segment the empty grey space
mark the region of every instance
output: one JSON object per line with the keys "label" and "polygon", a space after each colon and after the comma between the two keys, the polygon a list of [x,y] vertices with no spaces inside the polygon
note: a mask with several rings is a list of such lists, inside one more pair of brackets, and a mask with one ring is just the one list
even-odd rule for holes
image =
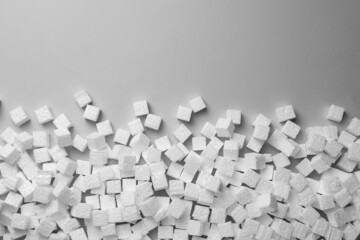
{"label": "empty grey space", "polygon": [[[252,1],[173,0],[131,1],[109,0],[105,1],[85,0],[63,0],[59,1],[39,0],[26,0],[22,1],[4,0],[0,2],[0,125],[0,133],[8,126],[18,130],[54,129],[53,124],[39,125],[35,118],[34,110],[44,105],[49,105],[56,116],[64,112],[75,126],[72,132],[85,136],[96,129],[95,125],[83,119],[81,110],[74,101],[73,94],[82,89],[87,90],[94,100],[94,104],[102,109],[100,121],[110,119],[114,129],[127,127],[127,122],[135,119],[132,102],[145,99],[149,101],[151,113],[161,116],[163,120],[160,132],[146,130],[152,139],[166,135],[172,136],[172,131],[182,123],[175,118],[179,103],[186,106],[191,98],[201,95],[209,108],[205,111],[194,115],[189,126],[196,137],[206,120],[216,124],[217,118],[225,115],[225,110],[233,108],[242,110],[242,124],[235,131],[249,135],[253,132],[251,125],[257,114],[262,113],[275,120],[274,108],[289,104],[293,105],[297,114],[296,122],[303,127],[334,124],[325,119],[330,103],[346,108],[346,116],[339,129],[347,125],[352,117],[360,114],[360,0],[350,0]],[[23,106],[31,117],[31,122],[19,128],[12,124],[8,112],[18,106]],[[87,157],[71,149],[74,159]],[[300,141],[304,139],[304,130],[299,137]]]}

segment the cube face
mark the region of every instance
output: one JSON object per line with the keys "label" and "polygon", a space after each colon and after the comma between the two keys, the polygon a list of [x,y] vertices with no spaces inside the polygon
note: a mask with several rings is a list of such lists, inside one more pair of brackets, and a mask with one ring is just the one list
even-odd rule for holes
{"label": "cube face", "polygon": [[60,114],[58,117],[53,120],[53,124],[54,124],[56,128],[61,129],[61,128],[65,128],[67,129],[72,127],[72,124],[65,114]]}
{"label": "cube face", "polygon": [[86,138],[83,137],[77,134],[74,138],[72,142],[73,147],[80,151],[80,152],[84,152],[86,150],[87,146],[87,142]]}
{"label": "cube face", "polygon": [[50,145],[50,137],[48,132],[44,131],[34,131],[33,134],[33,146],[36,147],[49,147]]}
{"label": "cube face", "polygon": [[285,105],[287,106],[280,107],[275,110],[276,115],[279,122],[284,122],[288,120],[290,120],[296,118],[295,112],[292,106],[293,105]]}
{"label": "cube face", "polygon": [[159,116],[152,114],[148,114],[146,117],[144,126],[150,129],[155,130],[157,130],[155,131],[159,130],[162,120],[163,119]]}
{"label": "cube face", "polygon": [[42,124],[44,124],[54,120],[54,117],[52,112],[49,106],[43,106],[35,111],[35,114],[39,123]]}
{"label": "cube face", "polygon": [[93,103],[92,102],[92,100],[89,94],[84,90],[82,90],[78,91],[78,92],[74,94],[74,97],[76,102],[80,108],[83,108],[89,104]]}
{"label": "cube face", "polygon": [[271,119],[270,119],[264,115],[260,113],[256,118],[254,122],[253,121],[253,126],[259,125],[266,126],[270,126],[271,122]]}
{"label": "cube face", "polygon": [[192,109],[190,108],[185,107],[181,105],[179,105],[177,112],[176,118],[183,121],[188,122],[190,122],[192,114]]}
{"label": "cube face", "polygon": [[192,150],[195,151],[201,151],[205,149],[206,145],[206,138],[204,137],[193,137],[192,140]]}
{"label": "cube face", "polygon": [[117,129],[114,139],[114,142],[124,145],[127,145],[131,135],[130,132],[124,129]]}
{"label": "cube face", "polygon": [[184,143],[192,134],[192,133],[185,125],[181,124],[174,132],[174,136],[181,142]]}
{"label": "cube face", "polygon": [[231,119],[234,124],[236,125],[240,125],[241,123],[241,110],[230,109],[226,111],[226,118]]}
{"label": "cube face", "polygon": [[101,110],[97,107],[92,105],[87,105],[83,114],[83,117],[88,120],[93,122],[97,122],[100,115]]}
{"label": "cube face", "polygon": [[138,117],[143,116],[149,114],[148,102],[145,100],[141,100],[143,101],[134,102],[133,104],[135,116]]}
{"label": "cube face", "polygon": [[254,138],[258,140],[262,140],[263,141],[267,140],[268,136],[269,136],[270,128],[270,127],[260,125],[256,125],[254,130],[253,137]]}
{"label": "cube face", "polygon": [[230,138],[232,135],[234,131],[235,127],[231,119],[221,118],[219,118],[217,122],[215,127],[216,129],[216,133],[218,137]]}
{"label": "cube face", "polygon": [[28,115],[25,111],[21,106],[20,106],[16,108],[12,110],[11,110],[9,114],[11,119],[15,125],[19,127],[30,120],[30,119]]}
{"label": "cube face", "polygon": [[167,150],[171,147],[171,143],[169,138],[168,136],[165,136],[161,137],[155,140],[155,144],[156,148],[162,151],[166,151]]}
{"label": "cube face", "polygon": [[97,131],[101,134],[105,136],[108,136],[113,134],[113,130],[111,124],[109,120],[105,120],[105,121],[100,122],[96,124]]}
{"label": "cube face", "polygon": [[340,123],[342,120],[345,110],[344,108],[336,105],[331,105],[328,112],[327,119],[332,121]]}
{"label": "cube face", "polygon": [[289,137],[293,139],[295,139],[299,133],[301,128],[300,127],[300,126],[291,121],[286,121],[282,129],[282,132]]}
{"label": "cube face", "polygon": [[356,117],[354,117],[351,121],[346,129],[348,132],[357,137],[359,137],[360,135],[360,119]]}
{"label": "cube face", "polygon": [[202,110],[206,109],[206,105],[203,99],[199,96],[189,101],[189,103],[194,113],[196,113]]}
{"label": "cube face", "polygon": [[135,120],[128,122],[128,125],[131,135],[135,135],[144,131],[144,128],[142,123],[140,119],[135,119]]}

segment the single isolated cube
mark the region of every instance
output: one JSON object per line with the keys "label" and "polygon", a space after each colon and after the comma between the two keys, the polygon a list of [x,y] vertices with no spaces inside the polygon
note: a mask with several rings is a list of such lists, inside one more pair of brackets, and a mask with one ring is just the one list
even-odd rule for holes
{"label": "single isolated cube", "polygon": [[328,120],[334,121],[340,123],[342,120],[344,113],[345,109],[342,107],[334,105],[331,105],[328,112],[327,117]]}
{"label": "single isolated cube", "polygon": [[114,142],[124,145],[127,145],[131,135],[130,132],[124,129],[117,129],[116,133],[114,137]]}
{"label": "single isolated cube", "polygon": [[39,123],[42,124],[44,124],[54,120],[54,117],[50,107],[45,105],[45,106],[42,107],[36,110],[35,109],[35,114]]}
{"label": "single isolated cube", "polygon": [[282,129],[282,132],[289,137],[293,139],[295,139],[299,133],[301,129],[301,127],[293,122],[288,120],[284,125]]}
{"label": "single isolated cube", "polygon": [[68,129],[72,127],[72,124],[65,114],[60,114],[58,117],[53,120],[53,124],[54,124],[56,128],[60,129],[61,128],[66,128]]}
{"label": "single isolated cube", "polygon": [[234,124],[231,119],[223,118],[219,118],[216,124],[215,129],[216,127],[216,132],[218,137],[230,138],[232,136],[235,129],[235,128]]}
{"label": "single isolated cube", "polygon": [[70,131],[66,128],[62,128],[58,129],[55,129],[54,131],[57,141],[59,147],[64,147],[72,145],[72,140]]}
{"label": "single isolated cube", "polygon": [[181,142],[184,143],[192,134],[192,132],[183,124],[182,124],[173,132],[175,133],[173,133],[176,138]]}
{"label": "single isolated cube", "polygon": [[96,124],[97,131],[101,134],[105,136],[108,136],[113,134],[113,130],[111,124],[109,120],[105,120],[105,121],[100,122]]}
{"label": "single isolated cube", "polygon": [[145,125],[145,127],[158,131],[160,127],[162,119],[161,117],[153,114],[148,114],[146,117],[144,125]]}
{"label": "single isolated cube", "polygon": [[226,118],[231,119],[234,124],[236,125],[240,125],[241,123],[241,112],[242,114],[241,110],[228,109],[227,111],[226,109]]}
{"label": "single isolated cube", "polygon": [[275,110],[276,115],[278,120],[280,123],[289,120],[296,118],[296,115],[292,105],[285,105],[287,106],[280,107]]}
{"label": "single isolated cube", "polygon": [[87,105],[83,114],[83,117],[88,120],[93,122],[97,122],[101,111],[100,108],[97,107],[92,105]]}
{"label": "single isolated cube", "polygon": [[93,103],[92,102],[92,100],[89,94],[84,90],[82,90],[78,91],[78,92],[74,94],[74,97],[76,102],[80,108],[83,108],[89,104]]}
{"label": "single isolated cube", "polygon": [[189,101],[190,106],[192,109],[194,113],[196,113],[204,109],[206,109],[206,105],[203,99],[199,96]]}
{"label": "single isolated cube", "polygon": [[15,125],[19,127],[30,120],[30,119],[28,115],[25,111],[21,106],[20,106],[16,108],[12,110],[11,110],[9,114],[11,119]]}
{"label": "single isolated cube", "polygon": [[141,100],[143,101],[138,101],[133,103],[134,111],[136,117],[144,116],[145,115],[149,114],[148,102],[145,100]]}
{"label": "single isolated cube", "polygon": [[192,109],[190,108],[185,107],[181,105],[179,105],[176,118],[183,121],[188,122],[190,122],[192,114]]}

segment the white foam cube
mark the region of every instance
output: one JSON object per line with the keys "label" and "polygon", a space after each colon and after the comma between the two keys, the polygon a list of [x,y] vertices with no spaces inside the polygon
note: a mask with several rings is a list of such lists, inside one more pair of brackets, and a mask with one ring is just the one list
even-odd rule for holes
{"label": "white foam cube", "polygon": [[23,132],[16,135],[14,141],[14,145],[17,150],[21,152],[23,152],[32,148],[33,146],[33,139],[32,135],[31,135],[27,132]]}
{"label": "white foam cube", "polygon": [[53,124],[54,124],[56,128],[60,129],[62,128],[66,128],[68,129],[72,127],[72,124],[68,118],[65,114],[61,114],[53,120]]}
{"label": "white foam cube", "polygon": [[212,223],[217,223],[217,224],[221,223],[225,223],[226,215],[226,209],[224,208],[212,208],[211,211],[210,220],[208,220]]}
{"label": "white foam cube", "polygon": [[7,144],[1,148],[0,149],[0,155],[4,161],[10,164],[14,164],[20,157],[20,153],[11,145],[9,144]]}
{"label": "white foam cube", "polygon": [[61,128],[59,129],[55,129],[54,131],[55,137],[56,135],[57,142],[59,146],[60,147],[64,147],[72,145],[72,140],[70,131],[66,128]]}
{"label": "white foam cube", "polygon": [[114,137],[114,142],[124,145],[128,145],[127,144],[129,140],[131,135],[130,132],[124,129],[117,129],[116,133]]}
{"label": "white foam cube", "polygon": [[45,106],[42,107],[35,110],[35,114],[39,123],[42,124],[44,124],[54,120],[54,117],[50,107],[45,105]]}
{"label": "white foam cube", "polygon": [[9,144],[13,144],[15,138],[18,133],[13,129],[11,127],[7,127],[1,134],[0,136],[2,140],[3,140],[7,143]]}
{"label": "white foam cube", "polygon": [[168,188],[168,184],[167,179],[165,174],[156,174],[158,175],[153,175],[152,174],[151,179],[153,183],[153,187],[155,191],[159,191]]}
{"label": "white foam cube", "polygon": [[176,118],[183,121],[188,122],[190,122],[192,114],[192,109],[187,107],[185,107],[181,105],[179,105],[177,112]]}
{"label": "white foam cube", "polygon": [[33,147],[48,147],[50,146],[50,142],[49,133],[46,131],[33,131]]}
{"label": "white foam cube", "polygon": [[218,224],[218,228],[219,230],[220,236],[224,238],[229,237],[235,237],[235,232],[233,226],[231,222],[225,222],[227,223],[222,223]]}
{"label": "white foam cube", "polygon": [[270,119],[264,115],[260,113],[259,115],[258,113],[258,115],[253,123],[253,126],[259,125],[266,126],[270,126],[271,122],[271,119]]}
{"label": "white foam cube", "polygon": [[348,132],[357,137],[359,137],[360,135],[360,119],[356,117],[354,117],[350,122],[347,128],[346,129]]}
{"label": "white foam cube", "polygon": [[343,148],[343,145],[334,139],[331,139],[327,140],[324,150],[326,153],[332,157],[338,157],[341,152]]}
{"label": "white foam cube", "polygon": [[360,162],[360,143],[354,143],[350,145],[348,149],[348,156],[347,154],[348,159],[358,162]]}
{"label": "white foam cube", "polygon": [[216,127],[216,132],[218,137],[230,138],[232,135],[234,131],[235,127],[231,119],[223,118],[219,118],[216,124],[215,129]]}
{"label": "white foam cube", "polygon": [[189,104],[192,109],[194,113],[196,113],[204,109],[206,109],[206,105],[203,99],[199,96],[197,97],[196,97],[189,101]]}
{"label": "white foam cube", "polygon": [[71,208],[71,214],[73,217],[80,218],[89,218],[91,217],[92,209],[92,205],[87,203],[79,203],[75,205]]}
{"label": "white foam cube", "polygon": [[308,160],[310,159],[304,158],[300,163],[299,162],[295,168],[302,174],[306,177],[307,176],[312,172],[314,171],[313,167],[311,166],[311,162]]}
{"label": "white foam cube", "polygon": [[210,208],[208,207],[197,205],[195,205],[192,215],[192,219],[193,218],[196,220],[203,222],[207,222],[209,217],[210,212]]}
{"label": "white foam cube", "polygon": [[84,110],[83,117],[86,119],[93,122],[97,122],[101,112],[100,108],[97,107],[92,105],[86,105],[85,112]]}
{"label": "white foam cube", "polygon": [[200,134],[209,139],[211,139],[215,136],[217,131],[216,130],[215,126],[209,122],[206,122],[202,128],[200,132]]}
{"label": "white foam cube", "polygon": [[289,121],[286,121],[282,129],[282,132],[289,137],[293,139],[295,139],[299,133],[301,129],[301,127],[295,123],[291,121],[287,120]]}
{"label": "white foam cube", "polygon": [[77,134],[76,134],[72,141],[72,146],[78,150],[78,151],[83,152],[86,150],[87,146],[87,142],[86,138],[83,137]]}
{"label": "white foam cube", "polygon": [[84,90],[81,90],[79,91],[74,94],[74,98],[76,102],[80,108],[83,108],[89,104],[93,103],[92,102],[92,100],[89,94]]}
{"label": "white foam cube", "polygon": [[145,127],[158,131],[160,127],[162,120],[163,119],[159,116],[152,114],[148,114],[146,117],[144,125],[145,125]]}
{"label": "white foam cube", "polygon": [[92,209],[100,209],[100,203],[99,196],[97,195],[92,195],[88,196],[85,196],[85,202],[91,205],[92,207]]}
{"label": "white foam cube", "polygon": [[226,118],[231,119],[234,124],[236,125],[240,125],[241,123],[241,112],[242,114],[241,110],[229,109],[227,110],[226,111]]}
{"label": "white foam cube", "polygon": [[258,140],[262,140],[263,141],[267,140],[268,136],[269,136],[270,128],[271,127],[259,125],[256,125],[254,130],[253,137],[254,138]]}
{"label": "white foam cube", "polygon": [[142,100],[140,101],[134,102],[133,104],[135,116],[138,117],[143,116],[149,114],[148,102],[146,100]]}
{"label": "white foam cube", "polygon": [[201,236],[203,233],[204,224],[202,222],[194,220],[189,220],[187,226],[187,232],[189,235],[196,236]]}
{"label": "white foam cube", "polygon": [[49,237],[52,232],[56,229],[56,223],[54,221],[47,218],[44,218],[37,227],[36,230],[39,234],[45,237]]}
{"label": "white foam cube", "polygon": [[183,124],[181,124],[173,133],[176,138],[181,142],[184,143],[192,134],[192,132]]}
{"label": "white foam cube", "polygon": [[340,123],[342,120],[345,110],[344,108],[336,105],[331,105],[328,112],[327,117],[327,119],[332,121]]}
{"label": "white foam cube", "polygon": [[159,226],[158,229],[158,239],[172,239],[173,237],[173,226]]}
{"label": "white foam cube", "polygon": [[41,163],[50,162],[52,159],[50,155],[49,150],[49,149],[45,147],[43,148],[38,148],[33,150],[34,158],[34,159],[36,163]]}
{"label": "white foam cube", "polygon": [[77,229],[72,231],[68,234],[70,235],[71,239],[83,240],[87,240],[88,239],[85,232],[83,228],[79,228]]}
{"label": "white foam cube", "polygon": [[311,150],[317,153],[318,152],[322,152],[324,150],[326,143],[326,138],[324,136],[317,134],[312,134],[308,140],[306,144],[307,144],[306,146]]}
{"label": "white foam cube", "polygon": [[19,106],[12,110],[11,110],[9,114],[11,119],[15,125],[19,127],[30,120],[29,116],[28,115],[25,111],[21,106]]}
{"label": "white foam cube", "polygon": [[26,230],[28,229],[28,225],[30,220],[29,216],[27,216],[20,214],[16,213],[12,216],[11,223],[11,227],[22,230]]}
{"label": "white foam cube", "polygon": [[90,134],[86,137],[87,139],[87,144],[90,150],[99,150],[103,149],[107,146],[104,135],[101,134],[97,132],[94,132]]}
{"label": "white foam cube", "polygon": [[142,123],[140,119],[138,118],[132,121],[128,122],[128,125],[131,135],[135,135],[144,131],[144,128]]}
{"label": "white foam cube", "polygon": [[97,123],[96,124],[97,131],[101,134],[105,136],[108,136],[113,134],[113,130],[111,124],[109,120],[107,120]]}
{"label": "white foam cube", "polygon": [[287,106],[280,107],[275,110],[276,115],[278,120],[280,123],[289,120],[296,118],[296,115],[292,105],[285,105]]}
{"label": "white foam cube", "polygon": [[95,189],[100,187],[101,186],[100,179],[98,174],[91,174],[84,177],[84,182],[86,189]]}
{"label": "white foam cube", "polygon": [[57,163],[57,170],[61,173],[65,175],[72,176],[76,170],[77,166],[77,163],[69,158],[65,157],[63,157],[59,159]]}

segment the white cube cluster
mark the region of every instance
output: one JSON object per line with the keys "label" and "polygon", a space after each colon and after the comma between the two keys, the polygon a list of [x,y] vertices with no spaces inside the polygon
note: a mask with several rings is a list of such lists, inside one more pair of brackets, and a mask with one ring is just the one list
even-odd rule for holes
{"label": "white cube cluster", "polygon": [[[84,111],[82,116],[96,124],[96,131],[83,136],[77,134],[72,138],[72,123],[64,113],[54,119],[50,107],[44,106],[34,112],[40,125],[52,121],[57,128],[52,132],[41,130],[30,133],[26,131],[18,132],[8,126],[0,135],[5,144],[0,149],[0,196],[0,236],[4,239],[75,239],[79,240],[112,239],[190,239],[286,239],[358,239],[360,234],[360,215],[358,210],[360,201],[360,119],[354,117],[346,128],[339,131],[335,125],[307,127],[305,140],[295,141],[302,128],[293,121],[296,117],[293,107],[288,105],[275,110],[277,122],[284,123],[280,130],[271,125],[272,120],[261,113],[254,119],[252,136],[236,133],[235,125],[241,124],[241,110],[227,109],[225,117],[220,117],[214,125],[207,121],[198,133],[192,132],[185,124],[191,120],[192,115],[207,108],[202,97],[196,97],[189,102],[190,108],[179,105],[176,118],[184,122],[173,132],[174,140],[165,135],[151,139],[147,133],[150,129],[158,131],[163,120],[160,116],[150,113],[147,100],[139,101],[133,104],[136,119],[128,122],[128,129],[118,128],[112,140],[105,137],[114,134],[110,120],[98,122],[100,111],[86,91],[82,90],[73,95],[77,104]],[[10,111],[11,120],[19,127],[30,119],[24,110],[20,107]],[[332,104],[326,118],[335,124],[342,121],[344,109]],[[247,152],[242,152],[247,138]],[[76,159],[71,148],[78,150]],[[191,144],[186,143],[191,136]],[[157,235],[153,231],[156,227]]]}

